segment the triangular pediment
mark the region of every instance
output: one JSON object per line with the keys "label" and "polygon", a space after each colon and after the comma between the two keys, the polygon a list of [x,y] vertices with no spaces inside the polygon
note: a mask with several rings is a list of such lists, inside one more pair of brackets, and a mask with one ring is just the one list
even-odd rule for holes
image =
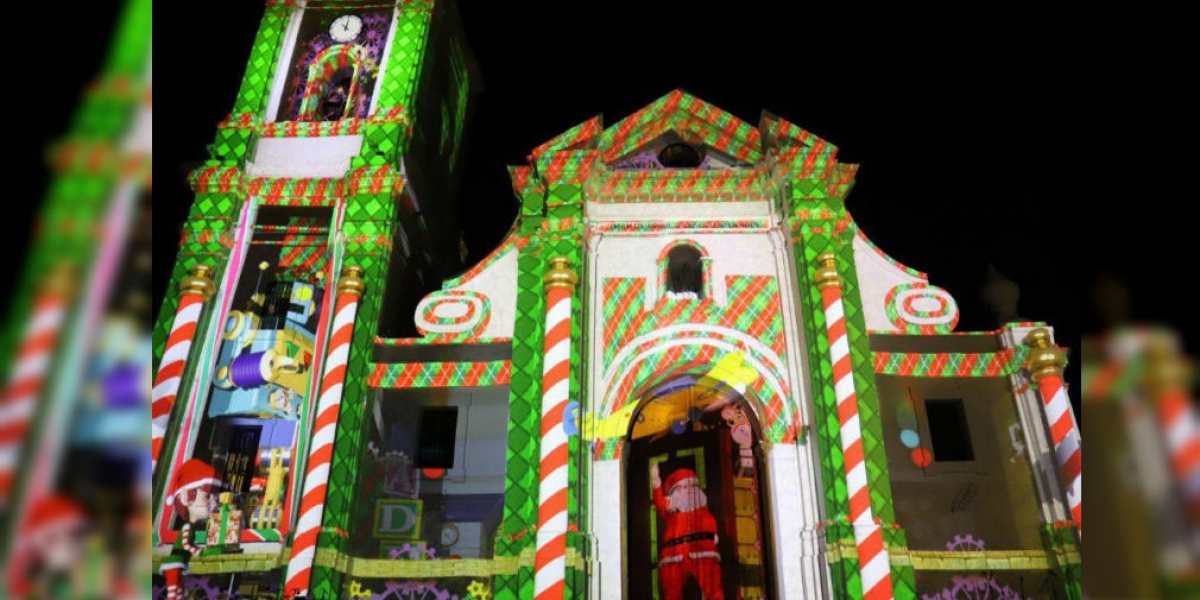
{"label": "triangular pediment", "polygon": [[680,90],[675,90],[605,129],[599,140],[602,161],[610,165],[653,164],[662,148],[671,143],[683,142],[697,148],[708,168],[724,168],[753,165],[763,157],[759,130],[731,114]]}
{"label": "triangular pediment", "polygon": [[[514,189],[522,190],[534,180],[556,175],[563,169],[574,169],[577,176],[592,165],[603,165],[612,171],[635,171],[669,169],[724,170],[755,167],[770,153],[775,153],[788,163],[811,156],[822,157],[823,164],[832,160],[837,148],[817,136],[783,119],[764,111],[758,128],[709,103],[678,89],[667,94],[606,128],[600,116],[584,121],[532,150],[530,167],[518,167],[513,170]],[[684,154],[686,160],[671,160],[670,146]],[[535,166],[544,171],[537,176]]]}
{"label": "triangular pediment", "polygon": [[695,164],[684,168],[697,168],[703,170],[726,169],[752,166],[754,163],[736,158],[705,143],[696,136],[688,133],[668,130],[607,164],[608,168],[614,170],[651,170],[680,168],[670,162],[669,154],[681,144],[688,145],[694,152]]}

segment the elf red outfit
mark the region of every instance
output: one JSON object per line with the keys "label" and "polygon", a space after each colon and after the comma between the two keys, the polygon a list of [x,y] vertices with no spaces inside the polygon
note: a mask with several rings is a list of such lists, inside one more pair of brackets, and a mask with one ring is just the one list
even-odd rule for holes
{"label": "elf red outfit", "polygon": [[[79,532],[86,524],[86,518],[82,506],[72,498],[58,495],[49,495],[33,503],[21,528],[21,535],[18,539],[9,563],[8,584],[10,594],[15,598],[23,598],[30,595],[42,597],[67,597],[70,592],[70,573],[62,571],[62,565],[44,564],[47,559],[59,563],[45,555],[52,553],[55,546],[65,543],[76,544],[81,548],[83,543]],[[38,567],[50,569],[39,578],[33,576]]]}
{"label": "elf red outfit", "polygon": [[222,483],[215,470],[210,464],[198,459],[191,459],[181,465],[174,479],[172,495],[176,512],[187,521],[181,529],[170,554],[162,563],[160,570],[166,580],[166,600],[183,600],[183,576],[187,571],[187,565],[191,556],[199,555],[203,550],[203,546],[194,545],[193,522],[189,513],[189,507],[196,499],[198,490],[211,493],[222,487]]}
{"label": "elf red outfit", "polygon": [[[685,583],[689,577],[696,578],[705,600],[724,600],[720,567],[720,556],[717,550],[717,524],[704,499],[700,498],[690,510],[680,510],[669,505],[667,498],[681,485],[698,486],[698,479],[691,469],[681,468],[672,472],[667,478],[664,486],[667,490],[665,496],[660,486],[653,487],[653,499],[658,515],[665,523],[665,531],[659,552],[659,577],[662,584],[664,600],[682,600]],[[691,493],[702,494],[697,488]]]}

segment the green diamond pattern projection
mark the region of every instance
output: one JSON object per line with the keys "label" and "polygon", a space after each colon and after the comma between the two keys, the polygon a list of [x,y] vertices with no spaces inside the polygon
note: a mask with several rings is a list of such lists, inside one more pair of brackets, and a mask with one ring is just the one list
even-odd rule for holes
{"label": "green diamond pattern projection", "polygon": [[[504,519],[496,543],[496,555],[514,557],[532,551],[536,536],[540,450],[540,424],[545,297],[542,279],[549,259],[555,256],[567,256],[574,269],[580,269],[582,253],[581,189],[555,190],[564,203],[548,218],[528,216],[522,220],[516,235],[528,242],[519,245],[516,314],[514,324],[509,413],[510,417],[506,469]],[[494,583],[495,598],[512,600],[533,597],[533,568],[521,565],[516,575],[496,575]],[[571,438],[568,448],[572,458],[568,475],[568,489],[577,491],[568,497],[568,521],[576,525],[581,521],[579,500],[575,494],[582,488],[577,458],[581,450],[577,438]],[[581,294],[577,288],[571,320],[573,355],[578,356],[583,326]],[[584,586],[583,574],[569,566],[567,578],[567,597]],[[580,393],[580,361],[573,360],[568,397],[578,398]],[[582,537],[573,531],[568,537],[568,546],[580,552]],[[525,198],[527,202],[540,202],[540,198]]]}
{"label": "green diamond pattern projection", "polygon": [[[371,402],[368,392],[372,356],[389,263],[390,253],[380,246],[373,235],[357,235],[365,229],[390,239],[395,202],[390,191],[376,194],[365,193],[347,198],[343,231],[347,233],[344,264],[362,267],[367,288],[360,299],[349,355],[330,473],[322,531],[318,538],[318,548],[344,552],[355,509],[358,470]],[[337,598],[342,587],[343,573],[336,569],[318,566],[314,568],[310,588],[314,598]]]}
{"label": "green diamond pattern projection", "polygon": [[[518,234],[530,240],[520,251],[517,270],[517,310],[514,324],[509,413],[509,436],[506,454],[506,478],[503,522],[497,540],[496,555],[516,557],[536,539],[537,502],[540,429],[540,407],[544,302],[542,285],[543,261],[538,219],[526,219]],[[493,591],[497,600],[530,597],[532,589],[532,571],[526,567],[514,575],[496,576]]]}
{"label": "green diamond pattern projection", "polygon": [[247,113],[261,114],[265,108],[283,44],[282,39],[293,13],[292,7],[282,4],[267,7],[256,36],[233,110],[231,114],[238,115]]}

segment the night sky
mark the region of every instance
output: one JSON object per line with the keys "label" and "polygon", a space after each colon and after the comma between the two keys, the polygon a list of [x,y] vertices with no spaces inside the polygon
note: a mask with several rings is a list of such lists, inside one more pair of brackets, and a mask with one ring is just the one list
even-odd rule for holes
{"label": "night sky", "polygon": [[[778,10],[740,2],[709,8],[690,2],[640,2],[625,10],[610,2],[461,2],[466,37],[479,62],[485,86],[468,126],[462,210],[470,263],[489,253],[508,228],[517,209],[504,166],[522,164],[532,148],[597,113],[610,124],[678,87],[756,125],[764,108],[840,146],[839,160],[862,164],[847,206],[871,239],[897,260],[925,272],[957,298],[962,314],[958,330],[992,329],[997,325],[978,297],[989,263],[1021,286],[1020,316],[1054,324],[1060,341],[1077,353],[1080,327],[1099,323],[1079,303],[1083,286],[1095,269],[1080,262],[1081,198],[1093,201],[1116,188],[1121,203],[1137,199],[1134,190],[1169,192],[1172,179],[1145,177],[1155,160],[1112,145],[1138,138],[1196,153],[1166,123],[1143,114],[1166,94],[1140,65],[1137,52],[1111,51],[1102,75],[1117,85],[1096,102],[1080,100],[1080,75],[1096,74],[1080,67],[1074,32],[1040,9],[1010,6],[1009,15],[916,7],[878,11],[836,8],[834,2]],[[184,181],[231,107],[263,8],[259,1],[208,2],[157,37],[156,110],[156,306],[169,276],[181,222],[193,197]],[[1120,233],[1103,242],[1110,271],[1133,274],[1115,261],[1129,238]],[[1113,156],[1140,171],[1114,182]]]}

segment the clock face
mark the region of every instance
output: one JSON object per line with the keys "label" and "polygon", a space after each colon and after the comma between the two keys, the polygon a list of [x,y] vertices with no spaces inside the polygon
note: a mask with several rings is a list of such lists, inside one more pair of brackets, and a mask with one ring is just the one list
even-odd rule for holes
{"label": "clock face", "polygon": [[441,546],[452,546],[458,541],[459,535],[459,531],[456,525],[449,523],[445,523],[441,531]]}
{"label": "clock face", "polygon": [[348,42],[357,38],[362,29],[363,24],[361,18],[355,15],[343,15],[332,22],[330,29],[330,35],[335,41],[342,42]]}

